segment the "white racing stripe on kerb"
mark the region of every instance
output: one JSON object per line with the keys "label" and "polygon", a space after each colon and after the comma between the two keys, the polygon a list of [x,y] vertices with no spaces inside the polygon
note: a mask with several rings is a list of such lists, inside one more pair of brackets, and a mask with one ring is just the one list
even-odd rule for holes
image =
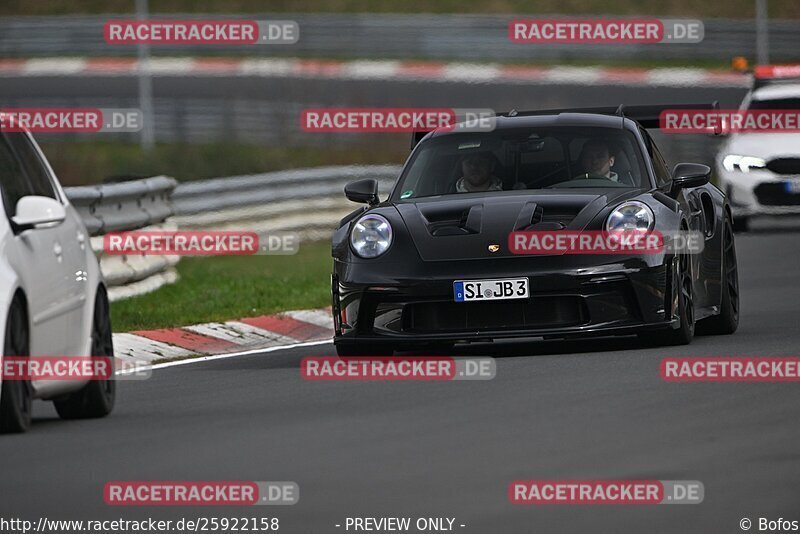
{"label": "white racing stripe on kerb", "polygon": [[272,345],[276,343],[288,344],[297,343],[296,339],[292,338],[236,321],[229,321],[224,323],[208,323],[184,327],[184,329],[189,330],[204,335],[224,340],[239,345],[250,345],[266,343]]}
{"label": "white racing stripe on kerb", "polygon": [[342,77],[358,79],[382,79],[393,78],[397,75],[398,71],[399,62],[395,61],[351,61],[343,64],[341,73]]}
{"label": "white racing stripe on kerb", "polygon": [[115,356],[125,359],[150,362],[158,359],[186,357],[197,353],[182,348],[128,333],[117,333],[113,335],[113,340]]}
{"label": "white racing stripe on kerb", "polygon": [[43,58],[41,59],[33,59],[26,61],[22,69],[23,73],[29,75],[66,75],[82,73],[86,67],[86,60],[82,58],[65,58],[61,59],[57,58],[51,59]]}
{"label": "white racing stripe on kerb", "polygon": [[704,83],[707,79],[707,73],[701,69],[679,68],[662,68],[650,70],[647,74],[647,84],[661,86],[692,86]]}
{"label": "white racing stripe on kerb", "polygon": [[193,71],[195,62],[193,58],[151,58],[149,62],[149,73],[155,75],[183,75],[191,73]]}
{"label": "white racing stripe on kerb", "polygon": [[260,348],[237,352],[206,356],[201,357],[162,363],[153,365],[151,369],[155,370],[165,368],[199,363],[216,360],[232,358],[257,354],[262,353],[268,353],[283,350],[327,344],[331,342],[330,340],[322,340],[320,341],[315,341],[276,346],[265,348]]}
{"label": "white racing stripe on kerb", "polygon": [[298,311],[290,311],[283,314],[299,321],[309,323],[329,329],[333,332],[333,321],[331,312],[323,310],[302,310]]}
{"label": "white racing stripe on kerb", "polygon": [[450,63],[445,65],[442,71],[442,79],[450,81],[482,82],[495,80],[500,77],[501,71],[499,67],[491,64],[487,65],[483,64],[465,63]]}
{"label": "white racing stripe on kerb", "polygon": [[543,72],[540,80],[551,83],[562,83],[580,85],[588,85],[593,84],[600,79],[603,73],[603,69],[592,67],[554,67]]}
{"label": "white racing stripe on kerb", "polygon": [[297,60],[281,59],[249,59],[240,61],[238,68],[237,73],[241,75],[264,76],[288,76],[294,73],[298,62]]}

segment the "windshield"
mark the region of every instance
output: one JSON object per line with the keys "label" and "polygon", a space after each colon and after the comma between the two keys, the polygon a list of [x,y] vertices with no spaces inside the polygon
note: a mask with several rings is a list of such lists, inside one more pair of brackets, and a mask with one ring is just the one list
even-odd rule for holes
{"label": "windshield", "polygon": [[606,128],[561,128],[505,129],[487,133],[471,133],[447,135],[425,141],[405,169],[395,190],[395,200],[404,200],[429,196],[498,191],[526,191],[544,189],[603,188],[650,188],[650,183],[634,135],[626,130]]}
{"label": "windshield", "polygon": [[795,110],[800,109],[800,98],[782,98],[778,99],[754,100],[750,102],[749,107],[750,110],[758,110],[762,109],[767,110]]}

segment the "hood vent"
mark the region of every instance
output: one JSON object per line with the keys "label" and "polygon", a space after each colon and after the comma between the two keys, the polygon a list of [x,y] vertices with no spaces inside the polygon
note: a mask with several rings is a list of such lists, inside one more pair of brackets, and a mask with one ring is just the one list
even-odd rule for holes
{"label": "hood vent", "polygon": [[578,207],[570,209],[571,208],[558,207],[560,208],[552,208],[545,213],[542,219],[541,223],[558,224],[567,227],[575,218],[581,210],[582,208]]}
{"label": "hood vent", "polygon": [[546,212],[542,205],[532,202],[528,202],[522,208],[515,224],[514,231],[536,231],[557,230],[566,228],[569,224],[577,215],[580,209],[566,209],[562,207],[549,207]]}
{"label": "hood vent", "polygon": [[475,234],[480,233],[483,208],[483,206],[479,204],[463,209],[427,210],[421,212],[426,222],[427,229],[431,235],[436,237],[445,236]]}

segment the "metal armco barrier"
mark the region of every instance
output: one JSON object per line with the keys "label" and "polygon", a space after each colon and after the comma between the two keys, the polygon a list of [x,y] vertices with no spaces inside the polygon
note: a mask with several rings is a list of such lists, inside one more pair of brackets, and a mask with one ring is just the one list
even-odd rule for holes
{"label": "metal armco barrier", "polygon": [[100,185],[65,188],[66,193],[72,204],[80,213],[91,235],[99,235],[107,232],[121,230],[131,230],[162,222],[172,214],[170,197],[178,182],[171,177],[160,176],[139,180]]}
{"label": "metal armco barrier", "polygon": [[73,206],[80,214],[92,238],[92,249],[98,257],[101,269],[109,289],[109,298],[113,301],[145,293],[177,280],[177,274],[174,267],[179,258],[174,256],[146,255],[130,255],[110,256],[103,253],[103,234],[114,231],[145,229],[175,229],[175,225],[166,221],[173,213],[170,197],[178,182],[172,178],[160,176],[141,180],[99,185],[65,188],[65,192]]}
{"label": "metal armco barrier", "polygon": [[346,183],[360,179],[371,178],[378,180],[380,195],[385,197],[402,167],[394,165],[373,165],[369,166],[335,166],[281,171],[184,183],[178,186],[171,197],[175,214],[174,220],[180,229],[240,229],[258,232],[297,232],[304,240],[327,239],[343,216],[359,206],[344,198],[343,188]]}
{"label": "metal armco barrier", "polygon": [[334,166],[288,170],[183,183],[178,186],[172,195],[172,204],[177,215],[187,215],[203,212],[214,212],[225,209],[281,201],[337,196],[343,198],[343,186],[351,181],[369,178],[377,179],[380,185],[387,187],[400,171],[401,167],[394,165],[370,165],[366,166]]}
{"label": "metal armco barrier", "polygon": [[[538,18],[534,12],[503,15],[444,14],[400,14],[270,13],[198,15],[177,13],[168,15],[153,14],[150,18],[205,19],[293,20],[299,24],[300,40],[291,46],[267,47],[230,45],[225,47],[225,53],[269,56],[332,57],[375,59],[405,58],[483,60],[544,59],[550,60],[600,58],[613,54],[617,57],[629,59],[649,59],[655,55],[662,58],[729,61],[735,55],[755,57],[755,22],[751,19],[704,19],[705,37],[701,44],[664,44],[594,45],[588,46],[564,44],[527,46],[513,43],[507,37],[508,22],[517,18]],[[0,57],[27,57],[57,55],[68,49],[72,55],[136,55],[136,47],[108,47],[103,38],[103,25],[111,17],[107,15],[69,15],[61,16],[0,17]],[[769,44],[771,61],[788,61],[797,58],[797,36],[800,31],[800,20],[770,20],[769,25]],[[150,50],[154,54],[200,54],[208,52],[201,46],[184,45]],[[115,18],[127,18],[116,14]]]}
{"label": "metal armco barrier", "polygon": [[100,261],[101,269],[108,284],[111,301],[146,293],[178,279],[175,269],[178,256],[138,255],[111,256],[103,254],[103,236],[106,232],[141,229],[149,230],[203,229],[210,230],[238,229],[259,232],[296,232],[305,240],[328,239],[342,216],[359,207],[344,197],[343,188],[347,182],[368,178],[378,179],[381,198],[385,197],[402,167],[395,165],[374,165],[370,166],[337,166],[290,170],[190,182],[179,184],[174,179],[163,176],[121,183],[65,188],[65,192],[82,217],[92,237],[92,246]]}

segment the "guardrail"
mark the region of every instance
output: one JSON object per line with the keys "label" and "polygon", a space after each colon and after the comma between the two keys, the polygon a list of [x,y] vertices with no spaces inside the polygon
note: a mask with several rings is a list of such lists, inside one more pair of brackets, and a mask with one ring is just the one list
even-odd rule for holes
{"label": "guardrail", "polygon": [[[507,36],[507,24],[515,18],[536,17],[531,13],[499,15],[459,14],[391,14],[369,13],[348,14],[322,13],[177,14],[153,14],[151,18],[208,19],[295,20],[300,26],[300,40],[291,46],[226,45],[224,53],[255,56],[354,57],[369,59],[405,58],[482,60],[543,59],[553,60],[603,58],[613,53],[618,58],[648,60],[656,55],[661,58],[728,61],[736,54],[755,58],[756,26],[754,19],[704,19],[705,37],[701,44],[653,44],[601,45],[559,44],[528,46],[512,43]],[[0,57],[28,57],[61,54],[68,50],[71,55],[136,55],[136,47],[110,46],[104,42],[103,26],[109,18],[134,18],[130,15],[77,15],[8,17],[0,18]],[[797,58],[797,36],[800,31],[800,20],[769,20],[770,57],[774,61],[789,61]],[[199,44],[151,48],[152,54],[208,54],[208,49]]]}
{"label": "guardrail", "polygon": [[100,185],[65,188],[65,192],[73,206],[80,214],[91,236],[92,248],[99,260],[101,269],[109,289],[109,297],[112,301],[145,293],[177,280],[177,273],[174,267],[179,258],[175,256],[147,255],[107,255],[103,253],[103,234],[114,231],[145,229],[175,229],[176,225],[167,219],[173,214],[170,197],[178,182],[172,178],[161,176],[140,180]]}
{"label": "guardrail", "polygon": [[99,185],[72,187],[65,190],[72,205],[79,211],[91,235],[99,235],[112,231],[136,229],[162,222],[172,214],[170,195],[179,182],[165,175],[139,180]]}
{"label": "guardrail", "polygon": [[112,301],[146,293],[177,280],[176,264],[179,256],[145,255],[107,255],[103,253],[103,233],[128,230],[225,229],[241,229],[260,233],[293,232],[308,240],[329,238],[339,219],[357,207],[343,196],[343,186],[350,181],[367,178],[378,179],[380,193],[385,196],[402,168],[396,165],[374,165],[370,166],[336,166],[290,170],[183,183],[164,176],[113,184],[64,188],[68,198],[81,215],[92,237],[92,247],[99,259]]}
{"label": "guardrail", "polygon": [[245,229],[259,233],[280,231],[298,233],[304,240],[323,239],[329,237],[339,219],[358,206],[344,198],[343,187],[347,182],[371,177],[379,181],[379,193],[385,196],[402,167],[394,165],[373,165],[369,166],[335,166],[281,171],[184,183],[177,186],[171,198],[175,214],[174,220],[181,229]]}

